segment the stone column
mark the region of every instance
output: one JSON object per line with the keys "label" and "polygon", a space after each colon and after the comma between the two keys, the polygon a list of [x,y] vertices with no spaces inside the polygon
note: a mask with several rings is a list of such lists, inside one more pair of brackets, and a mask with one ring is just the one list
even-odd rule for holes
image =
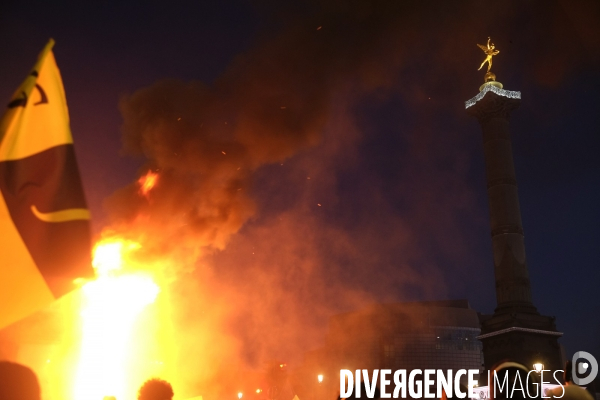
{"label": "stone column", "polygon": [[511,312],[515,310],[537,312],[532,303],[529,277],[524,244],[524,239],[518,195],[517,183],[515,175],[509,126],[509,113],[520,105],[520,93],[503,90],[497,81],[485,83],[479,95],[467,102],[467,112],[477,118],[482,128],[488,197],[489,201],[491,229],[496,284],[497,312]]}
{"label": "stone column", "polygon": [[480,315],[482,333],[478,338],[483,344],[484,361],[486,369],[491,369],[500,362],[508,360],[520,363],[531,369],[535,362],[543,363],[545,369],[557,370],[562,367],[560,346],[557,339],[563,334],[557,331],[554,318],[539,314],[532,303],[529,277],[524,245],[524,240],[515,174],[509,128],[509,113],[520,105],[520,93],[503,90],[499,82],[493,81],[483,84],[478,95],[466,102],[467,112],[478,119],[482,128],[491,228],[496,287],[497,307],[493,315]]}

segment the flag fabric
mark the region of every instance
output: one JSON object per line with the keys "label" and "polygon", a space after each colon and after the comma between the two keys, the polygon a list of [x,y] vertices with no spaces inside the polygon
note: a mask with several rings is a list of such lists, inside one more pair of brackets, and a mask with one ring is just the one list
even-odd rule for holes
{"label": "flag fabric", "polygon": [[32,71],[13,96],[0,122],[0,329],[36,311],[76,287],[74,279],[94,277],[90,259],[90,215],[87,208],[75,156],[69,122],[68,111],[61,77],[52,52],[54,41],[50,40],[40,55]]}

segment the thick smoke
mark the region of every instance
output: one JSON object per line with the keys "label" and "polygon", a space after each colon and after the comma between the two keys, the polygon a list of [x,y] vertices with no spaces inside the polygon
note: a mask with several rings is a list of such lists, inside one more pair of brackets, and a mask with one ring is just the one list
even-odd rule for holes
{"label": "thick smoke", "polygon": [[[474,45],[491,35],[502,51],[503,62],[495,71],[501,80],[519,59],[532,81],[553,86],[569,66],[557,65],[543,44],[545,29],[539,19],[523,28],[512,16],[515,5],[489,3],[333,2],[306,10],[265,7],[283,26],[264,36],[253,49],[235,59],[224,74],[211,84],[164,80],[121,99],[124,150],[128,153],[142,155],[148,160],[139,175],[152,171],[159,173],[158,183],[146,197],[141,195],[136,181],[107,199],[113,230],[143,243],[144,257],[176,260],[168,269],[178,349],[179,378],[185,395],[221,395],[245,384],[242,371],[259,371],[266,360],[283,359],[301,362],[302,352],[318,345],[332,312],[355,309],[373,301],[392,301],[414,298],[440,299],[448,294],[442,259],[449,266],[468,259],[474,246],[464,224],[478,234],[485,232],[487,222],[480,201],[466,182],[472,163],[471,149],[480,143],[466,132],[445,131],[444,118],[457,127],[466,124],[457,116],[464,100],[471,97],[481,78],[474,70],[483,57]],[[580,37],[560,13],[561,6],[544,7],[543,13],[558,20],[553,36],[570,36],[584,47],[597,45]],[[386,124],[367,117],[368,111],[385,105],[392,99],[406,108],[388,112]],[[516,54],[511,43],[520,47],[531,41],[540,51],[536,57]],[[394,149],[382,147],[370,137],[393,136]],[[407,109],[420,114],[418,127],[403,123],[410,118]],[[521,15],[532,15],[535,5],[522,5]],[[466,272],[456,269],[451,272],[466,282]],[[552,50],[570,51],[562,41]],[[381,151],[381,163],[374,154]]]}

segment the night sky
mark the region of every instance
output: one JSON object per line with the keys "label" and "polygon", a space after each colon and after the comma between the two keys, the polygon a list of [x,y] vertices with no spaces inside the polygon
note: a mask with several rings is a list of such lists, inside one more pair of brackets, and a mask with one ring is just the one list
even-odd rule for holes
{"label": "night sky", "polygon": [[[378,302],[467,298],[478,312],[492,313],[496,303],[480,125],[464,111],[464,102],[477,94],[485,71],[476,71],[485,55],[475,44],[484,44],[490,35],[500,52],[491,68],[505,89],[522,91],[521,107],[511,115],[511,132],[534,303],[544,315],[555,315],[568,356],[582,349],[600,358],[599,239],[600,209],[600,116],[597,97],[600,90],[600,3],[558,1],[373,2],[332,0],[309,2],[224,1],[140,3],[125,1],[112,3],[4,1],[0,7],[0,98],[8,101],[50,36],[56,40],[54,51],[65,86],[75,146],[96,235],[112,224],[121,224],[142,208],[130,201],[132,182],[149,169],[165,173],[163,190],[158,186],[153,212],[166,235],[154,240],[177,243],[181,237],[197,238],[204,254],[191,264],[211,269],[214,282],[235,292],[241,306],[229,311],[226,325],[243,344],[241,355],[251,365],[268,356],[299,360],[303,351],[321,346],[328,316]],[[224,228],[203,215],[203,196],[214,196],[221,212],[236,217]],[[173,211],[190,218],[189,230],[164,230]],[[177,117],[188,124],[178,129]]]}

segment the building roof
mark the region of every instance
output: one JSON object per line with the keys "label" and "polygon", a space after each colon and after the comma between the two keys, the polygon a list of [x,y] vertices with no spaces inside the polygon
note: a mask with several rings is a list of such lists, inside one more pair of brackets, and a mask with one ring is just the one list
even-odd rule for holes
{"label": "building roof", "polygon": [[337,341],[342,337],[349,339],[353,337],[361,337],[361,338],[412,333],[419,333],[434,327],[456,327],[478,329],[480,328],[477,312],[470,307],[467,300],[461,299],[457,300],[412,302],[376,304],[357,311],[339,314],[330,318],[328,340]]}

